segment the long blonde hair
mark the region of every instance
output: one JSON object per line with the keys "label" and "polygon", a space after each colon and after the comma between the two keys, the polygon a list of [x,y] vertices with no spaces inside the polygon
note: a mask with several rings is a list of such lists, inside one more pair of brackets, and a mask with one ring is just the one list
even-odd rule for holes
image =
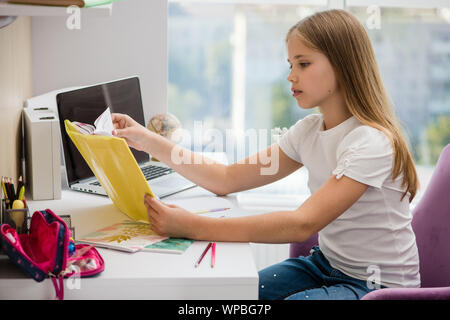
{"label": "long blonde hair", "polygon": [[409,192],[410,194],[409,201],[411,202],[416,194],[419,184],[414,163],[401,129],[393,111],[381,78],[379,72],[373,49],[369,38],[362,24],[351,14],[343,10],[328,10],[313,14],[300,21],[289,30],[285,41],[292,35],[298,35],[305,45],[326,55],[334,69],[338,82],[342,89],[345,101],[350,113],[362,123],[382,131],[389,137],[393,148],[394,160],[392,175],[393,180],[403,173],[402,187],[407,187],[401,199]]}

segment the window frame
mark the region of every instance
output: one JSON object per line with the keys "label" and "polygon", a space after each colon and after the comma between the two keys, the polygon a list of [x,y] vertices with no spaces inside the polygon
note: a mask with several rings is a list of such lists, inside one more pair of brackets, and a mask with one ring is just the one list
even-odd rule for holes
{"label": "window frame", "polygon": [[345,0],[168,0],[168,2],[178,3],[221,4],[259,4],[296,5],[304,5],[325,6],[329,8],[346,8],[351,6],[360,7],[366,7],[374,5],[382,7],[412,8],[423,9],[450,8],[450,0],[428,0],[426,1],[420,0]]}

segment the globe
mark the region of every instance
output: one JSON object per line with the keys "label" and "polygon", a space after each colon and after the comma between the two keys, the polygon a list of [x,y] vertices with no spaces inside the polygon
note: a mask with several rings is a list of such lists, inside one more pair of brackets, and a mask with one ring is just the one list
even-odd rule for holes
{"label": "globe", "polygon": [[170,140],[175,142],[176,134],[175,133],[177,129],[181,128],[181,124],[179,120],[173,115],[169,113],[163,114],[158,114],[151,118],[147,126],[148,129]]}

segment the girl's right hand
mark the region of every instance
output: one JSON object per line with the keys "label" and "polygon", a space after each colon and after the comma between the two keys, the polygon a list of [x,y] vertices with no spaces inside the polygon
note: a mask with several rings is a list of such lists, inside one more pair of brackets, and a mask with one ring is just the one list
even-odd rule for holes
{"label": "girl's right hand", "polygon": [[140,151],[146,151],[145,148],[146,142],[149,138],[150,131],[127,115],[123,114],[115,113],[111,113],[112,120],[115,130],[113,130],[113,135],[125,139],[128,145],[133,148]]}

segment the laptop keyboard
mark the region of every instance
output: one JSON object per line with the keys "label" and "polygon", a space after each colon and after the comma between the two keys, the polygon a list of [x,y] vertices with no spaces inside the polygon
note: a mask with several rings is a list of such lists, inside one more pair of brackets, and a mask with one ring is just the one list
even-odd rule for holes
{"label": "laptop keyboard", "polygon": [[142,168],[142,172],[143,172],[146,179],[147,180],[155,179],[155,178],[169,174],[173,172],[174,172],[174,170],[170,168],[166,167],[162,167],[150,165],[147,166]]}
{"label": "laptop keyboard", "polygon": [[[175,171],[174,170],[170,168],[157,166],[151,165],[147,165],[149,166],[142,167],[141,169],[145,176],[146,180],[149,180],[157,178],[171,173]],[[97,181],[94,182],[90,183],[90,185],[99,186],[101,184]]]}

